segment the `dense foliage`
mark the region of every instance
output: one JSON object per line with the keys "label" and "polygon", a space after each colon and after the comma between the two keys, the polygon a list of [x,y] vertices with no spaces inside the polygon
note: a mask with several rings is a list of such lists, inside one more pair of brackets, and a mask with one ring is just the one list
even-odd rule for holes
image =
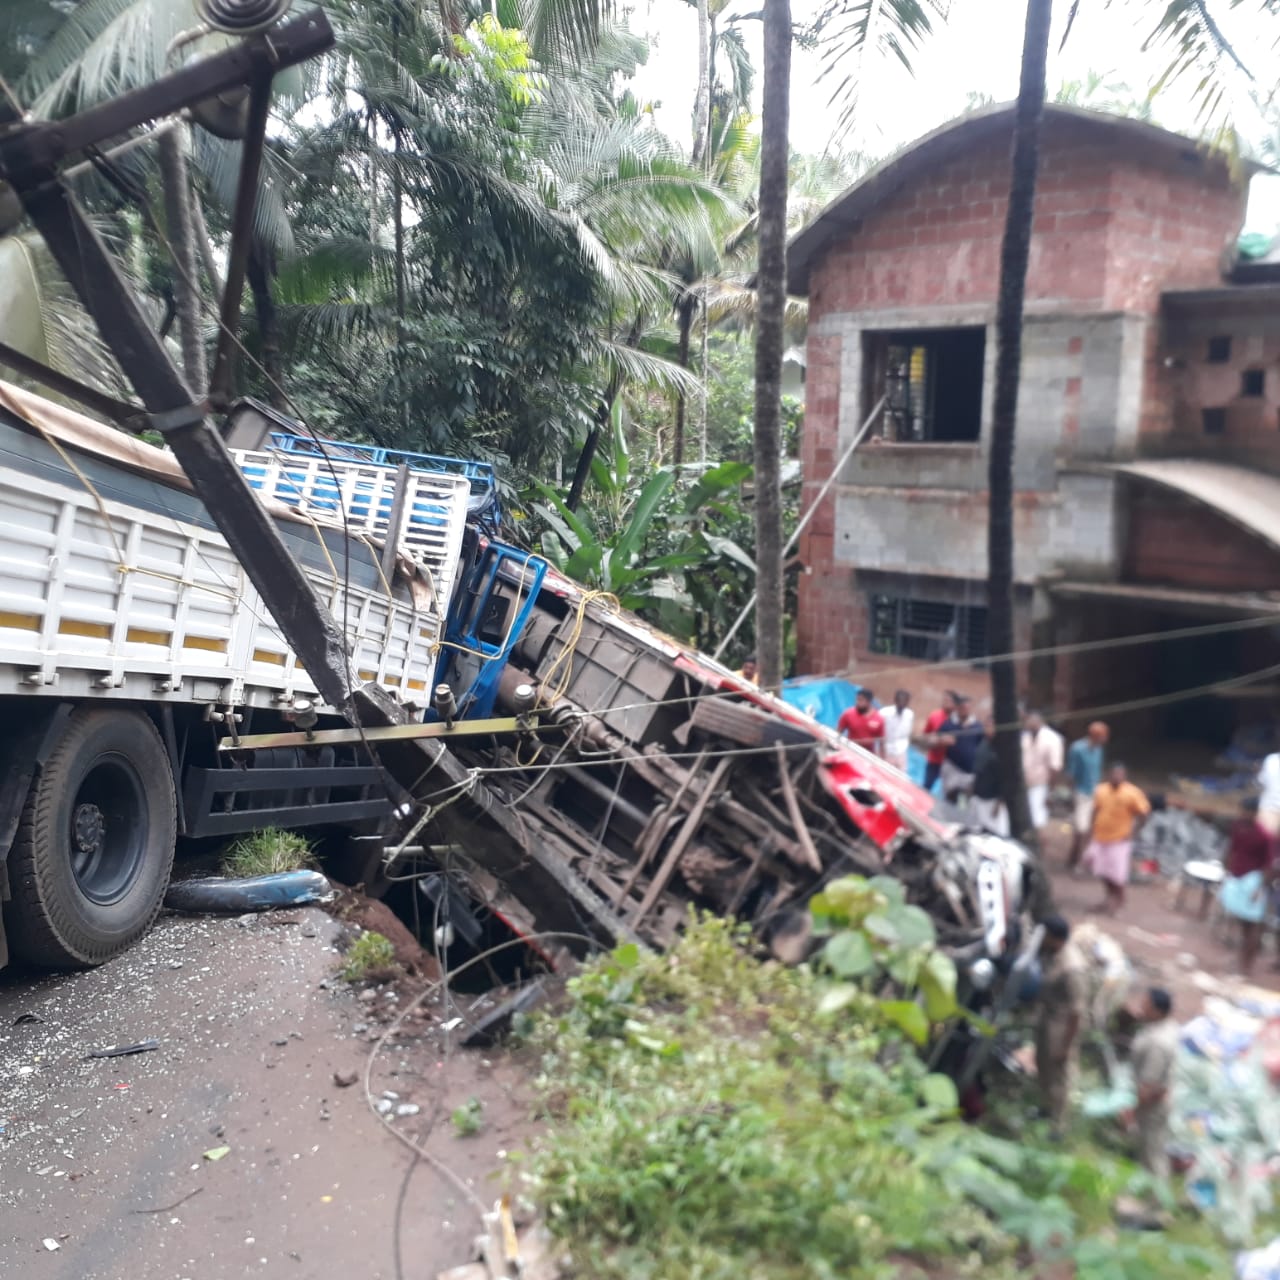
{"label": "dense foliage", "polygon": [[[721,1280],[857,1276],[904,1280],[925,1276],[1005,1278],[1041,1274],[1041,1264],[1071,1260],[1077,1280],[1167,1280],[1226,1274],[1227,1259],[1169,1236],[1117,1235],[1108,1228],[1111,1199],[1132,1177],[1132,1168],[1092,1151],[1077,1154],[1024,1133],[1018,1141],[1001,1139],[953,1119],[954,1088],[929,1073],[898,1029],[898,1016],[865,990],[822,1013],[830,981],[818,970],[759,962],[728,923],[709,919],[696,922],[673,952],[660,956],[624,946],[571,981],[566,1007],[535,1022],[531,1040],[542,1055],[541,1093],[554,1124],[532,1163],[532,1189],[573,1259],[572,1275],[600,1280],[640,1280],[687,1276]],[[875,900],[852,882],[838,898],[847,904]],[[891,955],[930,954],[924,942],[910,947],[889,944]],[[890,909],[906,931],[914,925]]]}

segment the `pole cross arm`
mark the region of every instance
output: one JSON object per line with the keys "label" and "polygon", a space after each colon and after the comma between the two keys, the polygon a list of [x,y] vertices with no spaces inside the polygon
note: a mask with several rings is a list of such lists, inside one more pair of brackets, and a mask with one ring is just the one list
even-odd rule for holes
{"label": "pole cross arm", "polygon": [[46,122],[4,118],[7,113],[0,109],[0,174],[18,190],[44,181],[64,158],[154,120],[161,119],[261,77],[304,62],[334,47],[334,32],[324,12],[317,7],[289,22],[169,74],[147,85],[120,95],[65,119]]}

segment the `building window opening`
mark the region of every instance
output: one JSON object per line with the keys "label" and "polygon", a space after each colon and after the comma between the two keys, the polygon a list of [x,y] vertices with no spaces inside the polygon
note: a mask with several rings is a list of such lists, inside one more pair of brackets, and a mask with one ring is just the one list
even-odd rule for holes
{"label": "building window opening", "polygon": [[979,326],[951,329],[864,333],[864,414],[868,414],[884,396],[887,404],[875,431],[887,443],[974,443],[980,439],[986,330]]}
{"label": "building window opening", "polygon": [[874,653],[925,661],[964,660],[981,660],[988,656],[987,607],[877,594],[870,596],[870,625],[869,650]]}
{"label": "building window opening", "polygon": [[1241,393],[1244,397],[1262,397],[1265,393],[1265,371],[1261,369],[1247,369],[1242,372]]}
{"label": "building window opening", "polygon": [[1226,425],[1226,409],[1221,407],[1202,408],[1202,424],[1204,433],[1210,435],[1220,435],[1225,433]]}
{"label": "building window opening", "polygon": [[1208,341],[1207,358],[1207,363],[1228,363],[1231,357],[1231,337],[1223,335],[1210,337]]}

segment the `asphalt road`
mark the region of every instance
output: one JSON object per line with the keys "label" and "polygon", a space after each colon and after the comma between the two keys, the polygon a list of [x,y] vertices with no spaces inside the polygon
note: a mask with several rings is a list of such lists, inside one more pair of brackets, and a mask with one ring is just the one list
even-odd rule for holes
{"label": "asphalt road", "polygon": [[[425,1278],[468,1260],[478,1222],[467,1200],[424,1162],[413,1168],[397,1233],[397,1204],[413,1158],[367,1106],[362,1083],[339,1088],[334,1075],[360,1072],[397,999],[380,989],[370,999],[335,978],[339,925],[318,910],[255,917],[252,921],[163,917],[152,934],[124,957],[95,971],[55,977],[0,973],[0,1274],[55,1280],[218,1280],[257,1275],[303,1280]],[[394,1091],[392,1106],[421,1109],[392,1123],[426,1144],[489,1204],[499,1193],[506,1152],[527,1140],[530,1130],[515,1068],[468,1053],[445,1054],[433,1014],[412,1021],[413,1035],[379,1056],[373,1092]],[[472,1138],[455,1134],[449,1112],[472,1096],[483,1104],[484,1129]],[[160,1041],[154,1052],[88,1060],[87,1053],[149,1039]]]}

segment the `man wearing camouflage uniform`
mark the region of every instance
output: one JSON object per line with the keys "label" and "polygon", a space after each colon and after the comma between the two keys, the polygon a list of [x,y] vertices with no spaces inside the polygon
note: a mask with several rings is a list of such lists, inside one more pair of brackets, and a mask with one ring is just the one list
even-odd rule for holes
{"label": "man wearing camouflage uniform", "polygon": [[1150,988],[1145,995],[1141,1017],[1145,1024],[1134,1040],[1130,1056],[1138,1102],[1134,1112],[1138,1136],[1138,1152],[1141,1163],[1154,1176],[1163,1180],[1169,1176],[1170,1164],[1167,1150],[1169,1137],[1171,1088],[1181,1029],[1171,1014],[1172,1001],[1168,992],[1160,988]]}
{"label": "man wearing camouflage uniform", "polygon": [[1042,974],[1040,1009],[1035,1038],[1037,1073],[1044,1107],[1055,1135],[1062,1134],[1075,1075],[1087,996],[1086,966],[1084,959],[1070,940],[1070,927],[1063,917],[1054,916],[1044,921],[1045,936],[1041,946]]}

